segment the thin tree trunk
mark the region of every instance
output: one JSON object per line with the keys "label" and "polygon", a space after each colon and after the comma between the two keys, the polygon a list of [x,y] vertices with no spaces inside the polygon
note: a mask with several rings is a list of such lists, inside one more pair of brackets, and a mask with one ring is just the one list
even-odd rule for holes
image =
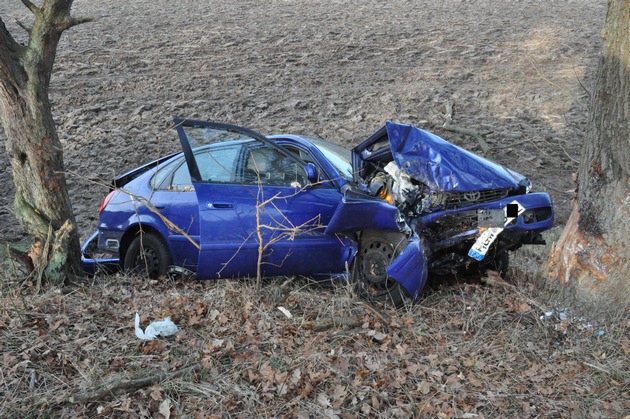
{"label": "thin tree trunk", "polygon": [[630,192],[630,0],[610,0],[604,32],[604,40],[591,107],[589,126],[579,171],[579,193],[573,211],[560,239],[555,245],[546,266],[549,273],[564,283],[577,282],[579,288],[588,298],[602,296],[608,301],[626,304],[630,301]]}

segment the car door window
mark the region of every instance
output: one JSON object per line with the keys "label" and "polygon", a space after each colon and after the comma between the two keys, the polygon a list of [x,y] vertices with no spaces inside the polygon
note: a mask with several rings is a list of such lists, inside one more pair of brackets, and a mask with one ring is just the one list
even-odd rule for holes
{"label": "car door window", "polygon": [[275,146],[264,136],[249,130],[231,125],[189,120],[176,120],[178,133],[184,149],[192,182],[213,183],[232,183],[246,185],[261,185],[296,187],[306,186],[306,173],[301,160]]}
{"label": "car door window", "polygon": [[229,146],[215,146],[196,153],[195,156],[199,169],[202,181],[216,183],[235,183],[235,173],[237,158],[241,151],[242,146],[234,144]]}
{"label": "car door window", "polygon": [[264,185],[294,187],[300,187],[305,185],[304,169],[292,158],[272,148],[257,144],[258,145],[245,147],[244,166],[242,183],[250,185]]}

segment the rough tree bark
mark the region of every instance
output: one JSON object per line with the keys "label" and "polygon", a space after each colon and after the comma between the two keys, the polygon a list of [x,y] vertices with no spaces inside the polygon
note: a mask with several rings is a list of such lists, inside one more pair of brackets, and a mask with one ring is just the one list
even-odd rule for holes
{"label": "rough tree bark", "polygon": [[585,141],[578,179],[578,196],[569,220],[559,240],[552,249],[546,268],[551,275],[564,283],[576,282],[578,290],[586,297],[601,301],[602,297],[609,301],[625,305],[630,301],[630,268],[629,264],[630,216],[630,0],[610,0],[603,36],[603,45],[590,110],[589,129]]}
{"label": "rough tree bark", "polygon": [[26,28],[29,32],[28,45],[22,45],[16,42],[0,17],[0,118],[6,137],[6,149],[12,168],[15,191],[15,215],[25,231],[35,239],[30,254],[39,277],[61,285],[69,276],[80,273],[80,248],[76,225],[65,181],[62,147],[56,132],[48,96],[48,89],[53,65],[60,37],[66,29],[89,20],[73,18],[70,14],[73,0],[44,0],[40,7],[27,0],[20,0],[35,15],[32,28]]}

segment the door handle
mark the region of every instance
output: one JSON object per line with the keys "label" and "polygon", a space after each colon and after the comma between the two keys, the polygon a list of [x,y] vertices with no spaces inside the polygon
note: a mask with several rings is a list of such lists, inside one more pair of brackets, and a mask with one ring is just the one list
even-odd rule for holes
{"label": "door handle", "polygon": [[221,209],[231,209],[235,207],[235,203],[234,202],[222,201],[214,201],[210,203],[208,203],[208,207],[210,208]]}

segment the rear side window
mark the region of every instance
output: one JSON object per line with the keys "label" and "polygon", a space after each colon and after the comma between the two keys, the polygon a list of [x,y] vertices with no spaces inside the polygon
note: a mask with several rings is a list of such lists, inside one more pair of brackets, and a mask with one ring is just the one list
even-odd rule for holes
{"label": "rear side window", "polygon": [[[183,162],[183,159],[175,159],[175,161],[169,162],[166,166],[159,167],[157,171],[150,181],[151,188],[161,190],[168,189],[171,182],[172,173],[177,167],[181,167],[181,163]],[[189,181],[190,184],[190,178]]]}
{"label": "rear side window", "polygon": [[191,178],[189,172],[187,165],[184,163],[177,168],[173,174],[172,180],[166,189],[172,190],[181,191],[193,190]]}

